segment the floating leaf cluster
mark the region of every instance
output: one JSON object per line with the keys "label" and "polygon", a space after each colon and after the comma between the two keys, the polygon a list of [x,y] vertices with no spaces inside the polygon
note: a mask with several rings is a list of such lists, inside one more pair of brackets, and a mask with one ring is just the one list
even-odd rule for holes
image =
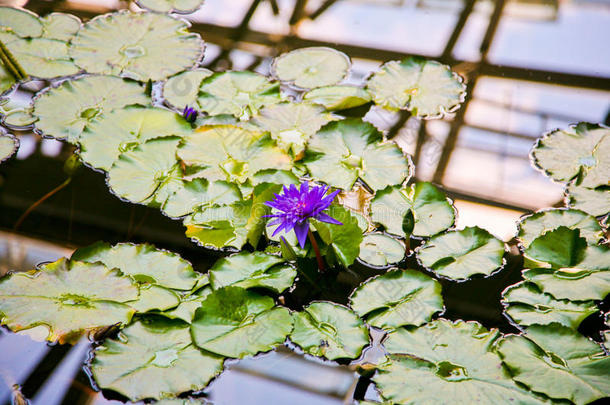
{"label": "floating leaf cluster", "polygon": [[[31,79],[46,79],[48,86],[36,94],[29,109],[2,113],[3,125],[34,129],[38,134],[71,143],[82,163],[105,174],[110,192],[123,200],[157,208],[167,216],[184,222],[186,238],[225,255],[203,273],[178,255],[149,245],[99,243],[76,250],[72,257],[0,279],[0,322],[16,332],[43,327],[50,342],[73,343],[85,334],[99,340],[88,366],[99,388],[116,391],[131,400],[155,399],[162,403],[191,404],[197,401],[175,399],[179,394],[202,390],[223,371],[225,358],[240,359],[286,345],[298,352],[343,363],[351,361],[373,381],[386,404],[458,402],[532,404],[568,401],[579,404],[610,396],[610,358],[600,345],[577,332],[584,319],[599,312],[600,303],[610,292],[610,257],[605,226],[610,209],[610,130],[603,126],[583,123],[542,136],[531,152],[534,164],[554,180],[566,184],[567,207],[536,212],[521,219],[516,242],[523,258],[522,281],[506,288],[501,298],[505,314],[522,333],[508,336],[473,321],[452,321],[441,318],[445,310],[443,289],[452,283],[492,276],[503,270],[511,247],[480,227],[455,228],[456,212],[451,200],[434,184],[412,180],[413,162],[396,143],[365,118],[371,107],[408,111],[414,119],[436,119],[456,110],[466,95],[463,80],[446,65],[416,58],[387,62],[360,85],[344,84],[352,66],[348,56],[333,49],[317,47],[292,50],[273,59],[269,76],[247,71],[214,72],[201,66],[205,46],[199,35],[188,32],[188,23],[167,13],[188,13],[200,8],[202,1],[137,0],[138,5],[153,12],[120,11],[96,17],[84,23],[77,18],[60,12],[41,17],[25,10],[0,7],[1,93]],[[279,239],[267,229],[268,203],[285,186],[304,182],[325,184],[340,193],[328,213],[342,225],[311,220],[311,234],[329,268],[327,273],[311,272],[314,255],[312,242],[301,247],[293,233]],[[320,280],[357,273],[363,263],[378,272],[347,294],[335,291],[340,282],[325,287]],[[385,357],[374,365],[363,364],[372,327],[383,332]],[[312,290],[327,287],[337,300],[307,299],[303,305],[290,305],[291,294],[303,285]],[[11,156],[19,143],[13,136],[1,134],[0,162]]]}

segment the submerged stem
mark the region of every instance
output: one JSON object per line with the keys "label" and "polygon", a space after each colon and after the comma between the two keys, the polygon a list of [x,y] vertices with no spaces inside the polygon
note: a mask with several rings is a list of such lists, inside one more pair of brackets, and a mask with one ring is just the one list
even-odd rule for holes
{"label": "submerged stem", "polygon": [[319,270],[322,272],[325,271],[325,267],[323,259],[320,252],[319,247],[311,230],[310,228],[308,231],[308,236],[311,243],[315,252]]}
{"label": "submerged stem", "polygon": [[31,205],[20,217],[14,225],[13,230],[15,231],[19,228],[23,221],[27,218],[29,214],[41,204],[49,198],[67,186],[71,182],[72,178],[70,177],[61,184],[46,194],[38,200]]}

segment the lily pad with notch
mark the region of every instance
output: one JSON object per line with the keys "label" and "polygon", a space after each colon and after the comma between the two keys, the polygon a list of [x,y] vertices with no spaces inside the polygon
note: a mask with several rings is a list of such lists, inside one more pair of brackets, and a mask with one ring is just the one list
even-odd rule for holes
{"label": "lily pad with notch", "polygon": [[371,102],[371,95],[367,90],[360,87],[347,85],[336,85],[332,86],[326,86],[313,89],[303,95],[303,100],[312,103],[322,105],[329,111],[340,111],[353,109],[367,104]]}
{"label": "lily pad with notch", "polygon": [[610,269],[606,270],[593,270],[577,268],[564,268],[558,269],[537,268],[533,269],[527,269],[522,272],[524,279],[533,283],[540,289],[558,299],[565,300],[581,301],[592,300],[603,300],[610,292]]}
{"label": "lily pad with notch", "polygon": [[189,331],[189,325],[183,322],[156,317],[140,320],[121,331],[117,339],[108,339],[93,351],[94,356],[90,364],[92,377],[100,388],[113,390],[134,401],[151,398],[157,399],[174,398],[184,392],[204,389],[211,380],[221,373],[223,369],[224,358],[198,349],[193,343]]}
{"label": "lily pad with notch", "polygon": [[370,233],[364,235],[360,247],[359,259],[363,262],[373,266],[383,267],[400,262],[404,258],[406,249],[404,244],[400,241],[382,233]]}
{"label": "lily pad with notch", "polygon": [[98,16],[86,22],[71,41],[70,53],[76,64],[88,72],[110,75],[119,75],[140,81],[161,80],[195,66],[203,59],[204,43],[198,34],[188,32],[188,23],[182,20],[173,18],[167,15],[155,13],[139,13],[123,10]]}
{"label": "lily pad with notch", "polygon": [[350,190],[358,178],[362,179],[372,190],[379,190],[391,185],[401,184],[410,177],[412,170],[411,162],[402,152],[394,142],[388,141],[384,142],[382,134],[371,124],[355,118],[350,118],[339,121],[332,122],[326,125],[310,139],[304,162],[312,177],[334,187]]}
{"label": "lily pad with notch", "polygon": [[394,403],[456,403],[517,404],[526,405],[548,403],[542,399],[516,385],[507,370],[502,367],[502,361],[493,348],[501,335],[496,329],[488,330],[478,323],[461,321],[453,322],[440,319],[421,327],[409,330],[402,328],[390,333],[383,344],[390,354],[386,362],[378,365],[378,374],[372,377],[383,399]]}
{"label": "lily pad with notch", "polygon": [[549,294],[542,292],[535,284],[523,281],[507,288],[502,294],[502,302],[505,308],[506,314],[512,318],[517,324],[526,326],[535,324],[540,325],[547,325],[552,323],[556,323],[576,329],[585,318],[599,310],[593,301],[572,301],[556,299]]}
{"label": "lily pad with notch", "polygon": [[203,210],[210,207],[222,205],[230,205],[242,200],[242,197],[239,188],[234,184],[223,181],[211,181],[201,178],[197,178],[190,181],[184,181],[182,185],[167,200],[162,208],[164,213],[173,218],[183,217],[199,210]]}
{"label": "lily pad with notch", "polygon": [[163,85],[162,94],[166,104],[181,111],[187,106],[196,106],[197,99],[201,82],[206,78],[215,73],[205,68],[198,68],[183,72],[169,78]]}
{"label": "lily pad with notch", "polygon": [[224,356],[235,358],[242,358],[246,356],[268,351],[283,343],[292,329],[292,318],[287,308],[276,306],[271,297],[260,295],[253,291],[231,286],[218,289],[209,294],[196,311],[191,326],[191,334],[196,345],[204,350]]}
{"label": "lily pad with notch", "polygon": [[384,226],[388,232],[403,237],[407,236],[403,228],[404,219],[409,210],[412,211],[415,223],[412,233],[415,236],[433,236],[452,227],[455,222],[455,209],[450,199],[432,183],[426,182],[417,182],[408,187],[389,187],[378,192],[371,202],[371,217],[373,221]]}
{"label": "lily pad with notch", "polygon": [[139,293],[137,285],[128,277],[101,264],[86,263],[63,258],[55,262],[42,265],[40,269],[22,273],[9,274],[0,280],[0,312],[4,315],[1,322],[15,332],[42,325],[48,328],[47,341],[63,343],[75,343],[83,334],[111,325],[128,323],[135,311],[127,303],[138,299]]}
{"label": "lily pad with notch", "polygon": [[87,76],[64,82],[57,87],[52,87],[38,94],[33,101],[33,115],[38,119],[35,125],[39,133],[73,143],[77,142],[85,126],[98,116],[113,109],[131,105],[149,106],[151,101],[145,92],[145,88],[138,83],[111,76]]}
{"label": "lily pad with notch", "polygon": [[276,58],[272,66],[272,70],[276,77],[285,82],[289,82],[301,88],[307,89],[337,84],[345,78],[349,72],[351,65],[349,57],[342,52],[326,47],[307,47],[293,50],[283,54]]}
{"label": "lily pad with notch", "polygon": [[476,274],[490,275],[504,265],[504,258],[505,248],[504,243],[485,230],[476,226],[457,231],[451,231],[432,237],[416,250],[418,259],[422,265],[433,271],[440,276],[456,280],[464,280]]}
{"label": "lily pad with notch", "polygon": [[333,360],[342,359],[354,359],[360,356],[364,347],[369,344],[369,333],[364,323],[351,309],[335,303],[322,301],[315,301],[305,307],[302,311],[294,313],[294,329],[290,335],[290,340],[308,354]]}
{"label": "lily pad with notch", "polygon": [[136,4],[140,7],[154,12],[167,13],[189,14],[198,10],[204,2],[204,0],[136,0]]}
{"label": "lily pad with notch", "polygon": [[419,326],[430,321],[433,315],[444,310],[443,300],[441,294],[441,284],[432,278],[418,271],[409,269],[405,270],[396,269],[370,279],[366,281],[354,290],[349,299],[351,308],[370,325],[385,330],[392,330],[404,325]]}
{"label": "lily pad with notch", "polygon": [[570,207],[581,210],[591,215],[598,217],[610,214],[610,187],[599,187],[594,189],[580,186],[573,183],[566,188],[567,205]]}
{"label": "lily pad with notch", "polygon": [[544,394],[554,399],[564,399],[580,404],[586,404],[601,398],[610,396],[610,380],[607,373],[610,368],[610,356],[604,353],[600,345],[586,338],[570,328],[554,324],[544,326],[534,325],[526,329],[525,335],[511,335],[504,338],[498,345],[498,350],[505,364],[510,370],[514,380],[526,386],[533,391]]}
{"label": "lily pad with notch", "polygon": [[0,133],[0,164],[14,155],[18,149],[20,144],[18,139],[13,135],[6,133]]}
{"label": "lily pad with notch", "polygon": [[446,114],[457,110],[464,99],[466,88],[461,77],[452,71],[449,67],[438,62],[414,57],[410,57],[400,61],[394,61],[388,62],[382,66],[380,71],[376,72],[368,79],[366,89],[371,93],[376,104],[391,110],[406,109],[419,118],[439,118]]}

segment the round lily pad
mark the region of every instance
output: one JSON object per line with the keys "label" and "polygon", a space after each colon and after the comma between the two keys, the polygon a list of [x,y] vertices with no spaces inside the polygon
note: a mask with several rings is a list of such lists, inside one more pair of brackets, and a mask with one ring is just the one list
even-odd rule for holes
{"label": "round lily pad", "polygon": [[[566,267],[573,267],[578,265],[585,260],[595,260],[595,256],[587,258],[586,251],[589,250],[585,238],[581,237],[579,228],[571,229],[565,226],[560,226],[554,230],[547,232],[533,240],[524,253],[527,266],[531,267],[532,263],[541,267],[561,268]],[[596,249],[592,246],[591,250],[594,254]],[[588,265],[582,268],[588,268]]]}
{"label": "round lily pad", "polygon": [[598,311],[597,307],[593,301],[580,301],[582,302],[555,299],[551,295],[544,293],[534,284],[523,281],[507,288],[502,294],[505,311],[515,322],[521,325],[547,325],[553,323],[558,323],[576,329],[585,318]]}
{"label": "round lily pad", "polygon": [[39,271],[11,274],[0,280],[0,311],[4,316],[1,322],[15,332],[41,325],[48,327],[47,340],[62,343],[74,343],[86,332],[118,323],[128,323],[135,311],[125,303],[136,300],[139,294],[138,288],[129,277],[120,275],[116,270],[109,269],[103,265],[72,261],[63,258],[55,262],[41,266]]}
{"label": "round lily pad", "polygon": [[223,125],[224,126],[203,127],[184,138],[177,153],[179,158],[188,166],[193,166],[189,170],[191,177],[202,177],[212,181],[222,180],[234,183],[244,183],[256,173],[262,170],[272,169],[281,170],[290,170],[292,166],[292,160],[289,155],[279,149],[271,138],[260,133],[247,130],[235,126]]}
{"label": "round lily pad", "polygon": [[292,286],[297,273],[295,269],[289,265],[283,264],[284,260],[280,257],[260,252],[242,252],[219,260],[209,269],[210,283],[212,288],[216,289],[227,286],[233,286],[245,288],[260,287],[269,289],[276,293],[280,293]]}
{"label": "round lily pad", "polygon": [[359,177],[374,190],[379,190],[391,185],[400,184],[410,176],[411,170],[410,161],[393,142],[384,142],[381,133],[371,124],[358,119],[349,118],[344,120],[330,123],[326,125],[316,134],[311,138],[306,152],[305,164],[308,170],[314,178],[335,187],[350,190]]}
{"label": "round lily pad", "polygon": [[577,209],[581,210],[593,216],[604,216],[610,214],[610,188],[603,188],[592,189],[572,184],[567,188],[566,192],[568,200],[568,206]]}
{"label": "round lily pad", "polygon": [[134,401],[149,398],[159,399],[172,398],[186,391],[201,390],[222,371],[224,358],[202,351],[195,347],[191,339],[188,324],[158,317],[151,320],[143,319],[122,330],[118,339],[109,339],[93,351],[94,357],[90,365],[92,376],[99,387],[116,391]]}
{"label": "round lily pad", "polygon": [[552,269],[539,268],[537,269],[527,269],[523,271],[523,278],[533,283],[541,290],[560,300],[572,300],[576,301],[597,300],[603,300],[610,292],[610,270],[592,270],[577,268],[564,268],[556,270]]}
{"label": "round lily pad", "polygon": [[550,210],[545,210],[523,217],[519,225],[519,231],[517,237],[526,249],[533,240],[547,232],[554,230],[560,226],[564,226],[573,229],[580,229],[580,235],[586,239],[589,244],[596,244],[603,238],[604,234],[602,228],[595,218],[580,210],[564,209],[554,209]]}
{"label": "round lily pad", "polygon": [[394,403],[432,404],[443,403],[518,404],[524,405],[545,403],[513,382],[510,375],[502,366],[501,358],[494,352],[494,346],[501,334],[493,328],[490,332],[477,322],[451,321],[440,319],[413,330],[399,329],[389,334],[383,344],[390,354],[389,361],[378,366],[378,374],[372,377],[383,399]]}
{"label": "round lily pad", "polygon": [[291,151],[295,156],[303,151],[309,139],[324,125],[334,119],[331,115],[325,111],[323,107],[305,103],[301,103],[283,102],[265,107],[261,110],[259,115],[254,118],[252,122],[264,130],[269,132],[280,148],[286,151]]}
{"label": "round lily pad", "polygon": [[503,256],[505,252],[504,243],[482,228],[476,227],[467,227],[460,231],[451,231],[431,238],[417,250],[417,258],[425,267],[434,271],[440,276],[456,280],[466,279],[475,274],[489,275],[503,266],[504,262]]}
{"label": "round lily pad", "polygon": [[145,9],[156,12],[165,13],[170,13],[189,14],[200,8],[204,1],[205,0],[136,0],[137,5]]}
{"label": "round lily pad", "polygon": [[40,37],[43,33],[43,25],[36,14],[28,10],[17,8],[1,6],[0,9],[0,31],[14,33],[19,36],[24,38],[29,37],[33,38]]}
{"label": "round lily pad", "polygon": [[294,329],[290,336],[290,340],[303,349],[305,353],[320,357],[324,357],[330,360],[343,359],[354,359],[360,356],[364,347],[369,344],[369,334],[367,328],[359,317],[348,308],[335,303],[319,301],[312,303],[299,312],[294,313]]}
{"label": "round lily pad", "polygon": [[167,136],[177,136],[182,137],[192,132],[191,125],[180,115],[168,110],[151,107],[130,106],[108,112],[98,117],[89,123],[82,133],[79,140],[81,159],[92,167],[108,171],[121,153],[129,151],[150,139],[159,138]]}
{"label": "round lily pad", "polygon": [[19,65],[27,75],[41,79],[48,79],[57,77],[74,75],[80,71],[69,56],[67,43],[59,40],[44,38],[21,38],[16,35],[5,33],[1,35],[2,42],[11,53]]}
{"label": "round lily pad", "polygon": [[292,318],[288,309],[275,306],[273,299],[238,287],[224,287],[209,294],[196,311],[191,326],[191,334],[196,345],[202,349],[228,357],[239,358],[270,350],[283,343],[292,329]]}
{"label": "round lily pad", "polygon": [[145,202],[154,205],[162,206],[170,195],[182,186],[182,174],[176,158],[176,151],[181,138],[175,137],[164,137],[150,140],[125,153],[121,154],[108,172],[107,182],[112,192],[121,198],[132,202],[141,203]]}
{"label": "round lily pad", "polygon": [[550,177],[557,181],[567,182],[577,176],[584,177],[582,186],[593,188],[600,185],[608,185],[610,180],[610,129],[594,124],[580,123],[565,130],[554,130],[538,140],[531,153],[534,165],[542,170]]}
{"label": "round lily pad", "polygon": [[600,345],[589,340],[570,328],[554,324],[546,326],[532,326],[527,328],[525,336],[512,335],[508,336],[501,341],[498,348],[504,362],[510,370],[514,380],[525,385],[533,391],[542,393],[554,399],[566,399],[578,404],[586,404],[601,398],[610,396],[610,380],[607,373],[610,368],[610,356],[604,353]]}
{"label": "round lily pad", "polygon": [[200,86],[202,81],[213,74],[213,71],[203,68],[198,68],[193,70],[183,72],[171,77],[164,83],[162,92],[164,100],[170,106],[182,111],[187,106],[196,106]]}
{"label": "round lily pad", "polygon": [[200,109],[211,115],[230,114],[243,120],[247,120],[252,116],[257,114],[260,108],[266,105],[278,103],[281,99],[278,82],[269,81],[266,77],[257,73],[245,71],[235,72],[229,71],[215,74],[203,80],[200,87],[197,103]]}
{"label": "round lily pad", "polygon": [[193,270],[192,265],[177,254],[156,248],[149,244],[141,244],[119,243],[113,246],[109,244],[100,242],[77,250],[72,254],[72,259],[89,262],[100,262],[111,268],[117,268],[123,273],[132,277],[137,281],[145,283],[152,283],[169,288],[180,290],[190,290],[198,280],[198,274]]}
{"label": "round lily pad", "polygon": [[422,58],[409,57],[401,61],[392,61],[383,65],[380,70],[372,75],[367,82],[367,89],[372,95],[375,103],[390,110],[407,109],[420,118],[438,118],[449,112],[455,111],[464,100],[466,87],[461,77],[455,73],[447,66],[435,61],[426,60]]}
{"label": "round lily pad", "polygon": [[360,87],[347,85],[335,85],[322,87],[311,90],[303,95],[303,100],[316,104],[320,104],[330,111],[338,111],[358,107],[366,104],[371,101],[371,95],[367,90]]}
{"label": "round lily pad", "polygon": [[124,10],[113,13],[98,16],[85,23],[80,30],[71,41],[70,53],[76,64],[90,73],[120,75],[141,81],[151,80],[155,81],[164,79],[198,64],[203,57],[204,44],[199,35],[187,31],[188,26],[186,22],[164,14],[150,13],[136,13]]}
{"label": "round lily pad", "polygon": [[387,330],[391,330],[406,325],[419,326],[431,320],[434,314],[444,309],[440,283],[423,273],[413,270],[392,270],[382,275],[371,278],[354,290],[350,297],[350,307],[370,325]]}
{"label": "round lily pad", "polygon": [[0,163],[10,158],[18,149],[20,144],[18,138],[10,134],[4,134],[0,133]]}
{"label": "round lily pad", "polygon": [[111,76],[87,76],[74,80],[66,81],[56,88],[51,87],[48,91],[41,92],[33,101],[33,115],[37,118],[36,127],[39,132],[45,135],[75,143],[79,138],[85,126],[96,117],[115,108],[119,108],[129,105],[149,105],[151,101],[146,95],[144,87],[134,82]]}
{"label": "round lily pad", "polygon": [[213,206],[222,205],[229,205],[236,202],[241,201],[242,197],[238,187],[234,184],[222,181],[207,181],[206,179],[198,178],[191,181],[184,182],[182,187],[178,188],[167,200],[163,206],[163,212],[167,215],[174,218],[182,217],[192,213],[197,210],[202,210]]}
{"label": "round lily pad", "polygon": [[274,73],[280,80],[293,83],[300,88],[312,88],[336,84],[345,78],[349,72],[351,65],[349,57],[343,53],[334,49],[325,47],[311,47],[297,49],[283,54],[276,58],[273,64],[272,69]]}
{"label": "round lily pad", "polygon": [[403,243],[387,235],[380,233],[365,234],[360,245],[360,250],[359,259],[368,264],[374,266],[385,266],[396,263],[402,260],[405,255],[405,247]]}
{"label": "round lily pad", "polygon": [[405,237],[403,226],[406,214],[411,210],[415,223],[412,234],[416,236],[433,236],[453,226],[455,221],[455,210],[450,199],[446,195],[430,182],[418,182],[408,187],[390,187],[378,192],[371,202],[371,217],[373,221],[382,225],[390,233]]}
{"label": "round lily pad", "polygon": [[81,26],[81,20],[77,17],[73,15],[59,12],[53,12],[39,19],[43,26],[42,36],[45,38],[54,39],[68,42],[79,30]]}

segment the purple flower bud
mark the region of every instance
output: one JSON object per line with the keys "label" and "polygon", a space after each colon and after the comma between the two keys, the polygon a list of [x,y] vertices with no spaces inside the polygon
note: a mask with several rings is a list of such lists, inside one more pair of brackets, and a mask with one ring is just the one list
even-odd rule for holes
{"label": "purple flower bud", "polygon": [[198,111],[191,107],[187,106],[186,105],[182,114],[186,121],[190,122],[191,123],[195,122],[196,119],[198,114]]}

